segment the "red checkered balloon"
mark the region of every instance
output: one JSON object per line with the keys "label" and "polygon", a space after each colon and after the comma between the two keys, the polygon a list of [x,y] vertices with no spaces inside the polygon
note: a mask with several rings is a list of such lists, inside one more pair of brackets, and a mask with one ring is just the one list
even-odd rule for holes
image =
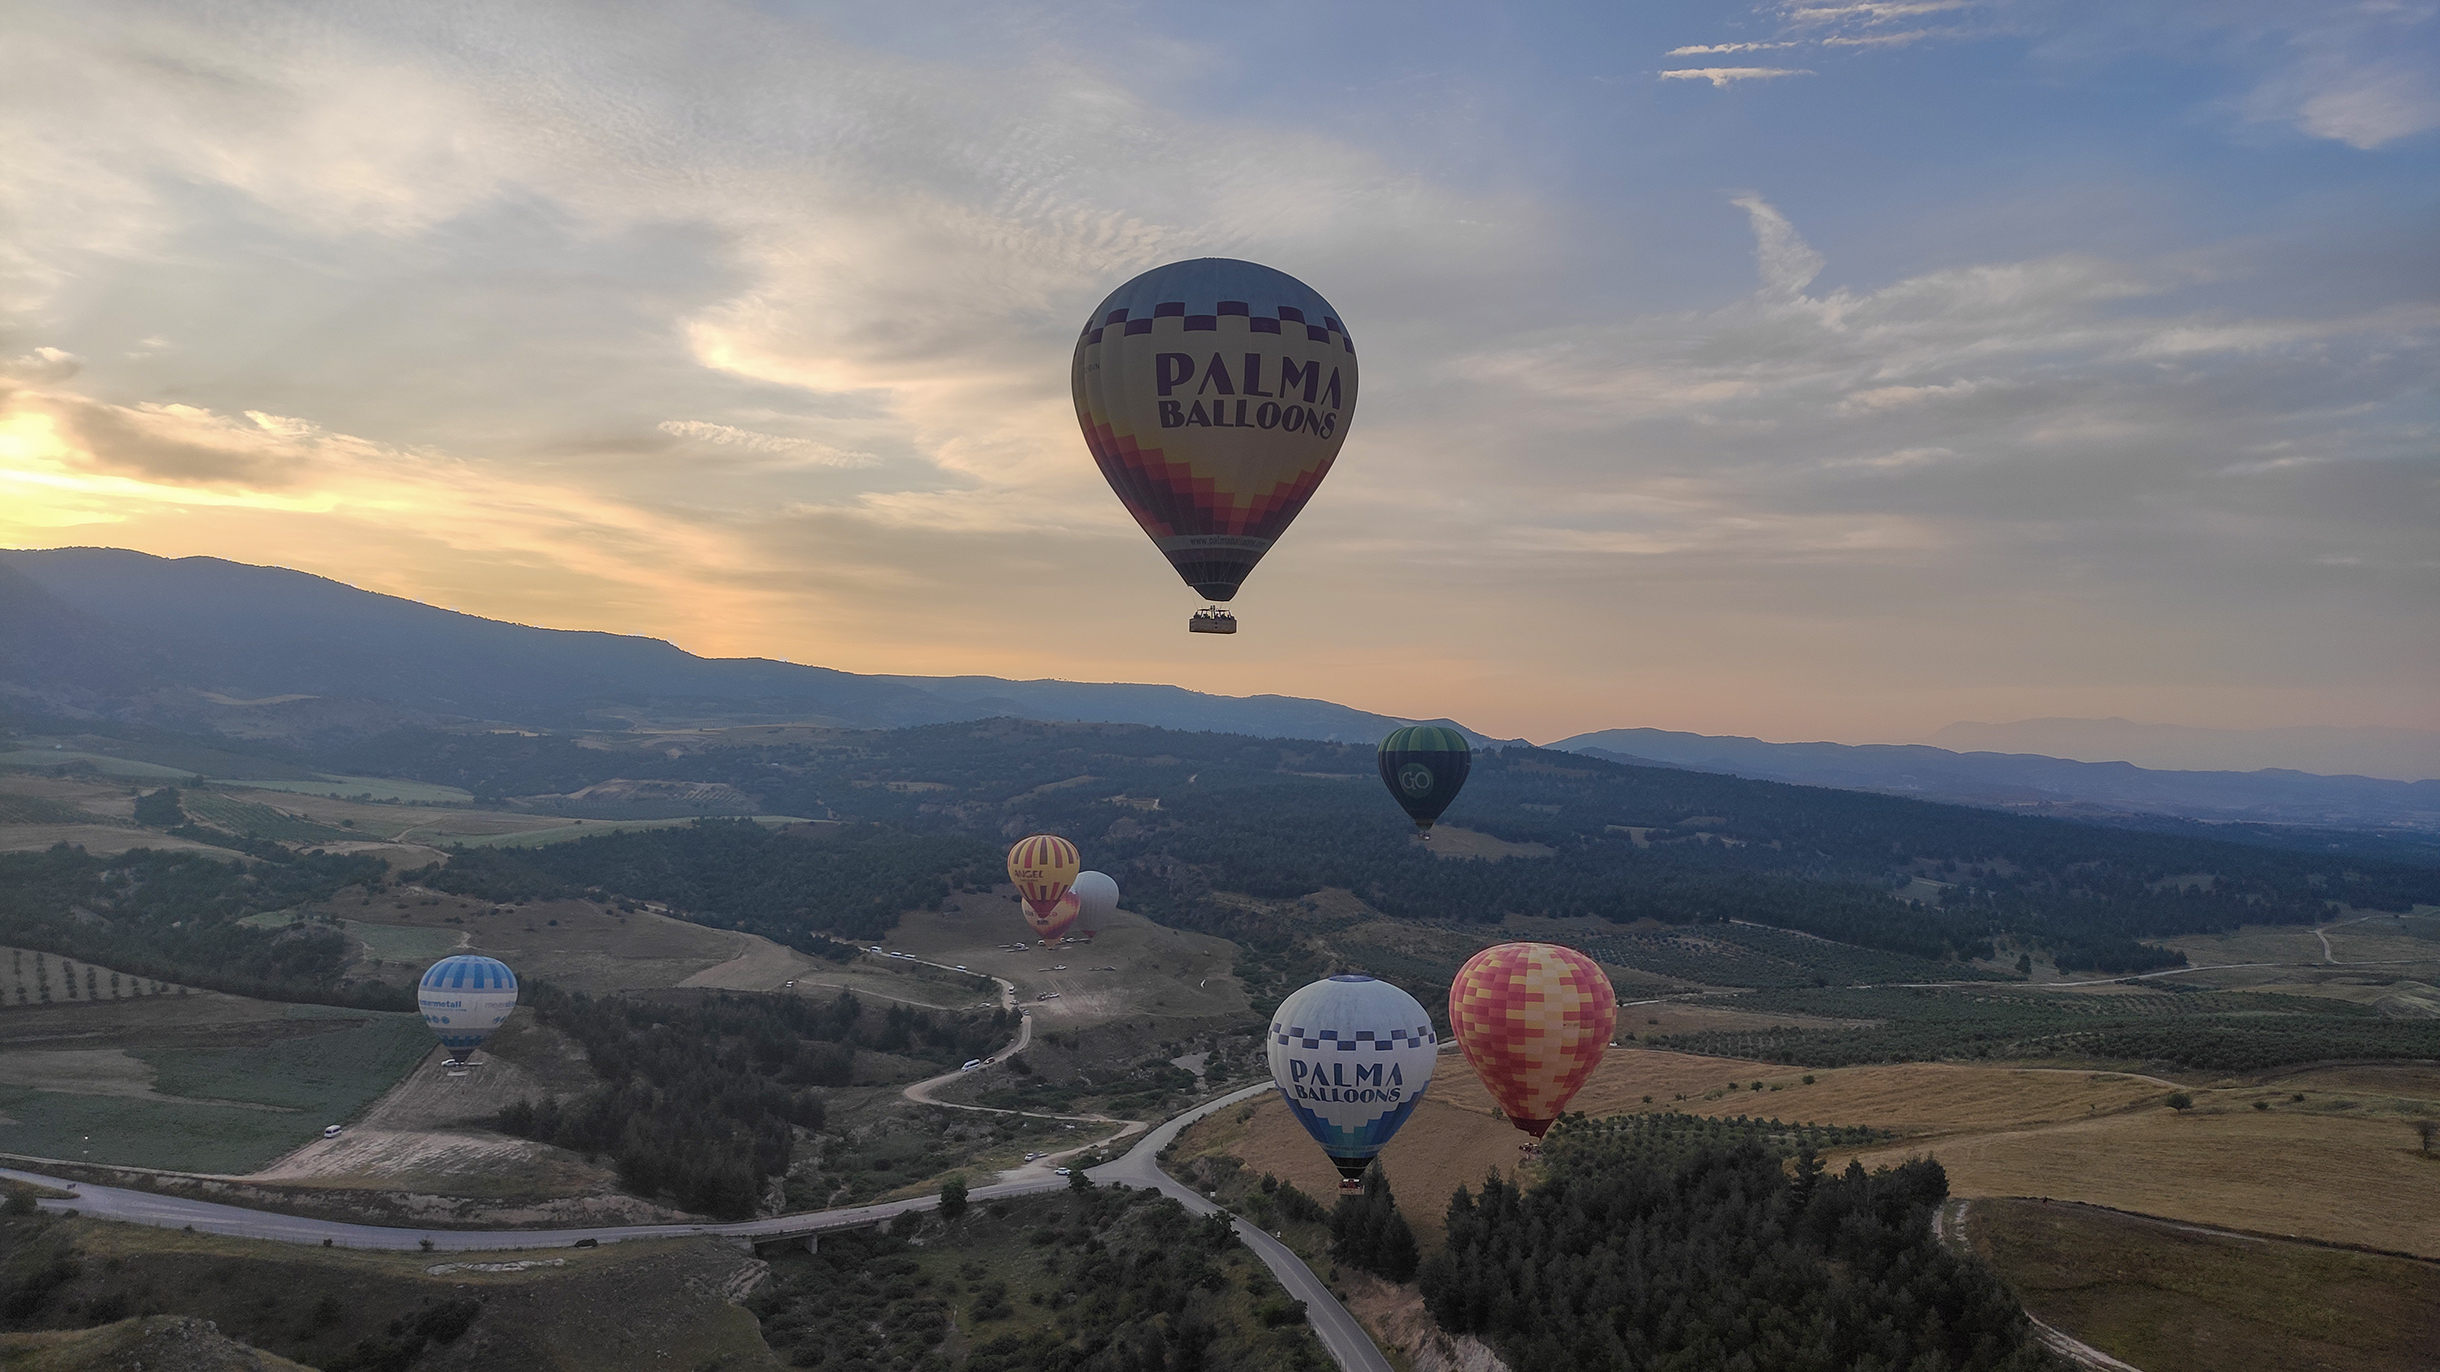
{"label": "red checkered balloon", "polygon": [[1615,991],[1600,968],[1585,954],[1554,944],[1518,942],[1483,949],[1460,969],[1450,991],[1449,1016],[1453,1032],[1471,1065],[1513,1125],[1539,1139],[1548,1129],[1600,1062],[1616,1027]]}

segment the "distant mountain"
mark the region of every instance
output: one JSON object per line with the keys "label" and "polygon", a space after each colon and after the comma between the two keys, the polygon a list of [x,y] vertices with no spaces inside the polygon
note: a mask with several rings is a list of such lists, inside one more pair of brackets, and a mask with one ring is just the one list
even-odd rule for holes
{"label": "distant mountain", "polygon": [[[450,611],[295,571],[198,557],[171,560],[119,549],[0,550],[0,706],[272,740],[327,741],[417,724],[548,730],[623,728],[628,722],[712,726],[782,721],[882,729],[1008,715],[1040,720],[1127,723],[1258,736],[1369,744],[1406,721],[1319,700],[1280,696],[1224,697],[1163,685],[866,675],[764,659],[704,659],[653,638],[528,627]],[[2314,776],[2292,771],[2187,772],[1925,746],[1789,744],[1623,728],[1578,736],[1552,746],[1625,761],[1979,804],[2099,815],[2141,813],[2199,819],[2440,831],[2440,783]],[[1504,743],[1464,730],[1479,747]]]}
{"label": "distant mountain", "polygon": [[854,727],[890,727],[1009,715],[1339,741],[1373,741],[1405,721],[1321,701],[1281,696],[1227,697],[1169,686],[864,675],[768,659],[703,659],[655,638],[527,627],[450,611],[295,571],[200,557],[165,559],[123,549],[0,550],[0,693],[55,709],[156,722],[172,720],[255,734],[363,730],[400,722],[454,720],[551,729],[616,726],[620,718],[707,722],[779,719]]}
{"label": "distant mountain", "polygon": [[2367,727],[2297,727],[2239,730],[2135,722],[2116,717],[2104,719],[2044,718],[1997,724],[1963,722],[1950,724],[1930,737],[1931,744],[1959,751],[2033,754],[2092,762],[2121,761],[2152,769],[2247,772],[2275,768],[2329,775],[2347,774],[2406,781],[2440,778],[2440,730]]}
{"label": "distant mountain", "polygon": [[1548,746],[1623,762],[1666,765],[1759,779],[1882,792],[2001,807],[2041,807],[2164,814],[2197,819],[2372,828],[2396,826],[2440,831],[2440,781],[2409,782],[2350,776],[2331,777],[2274,769],[2247,772],[2153,771],[2120,762],[2095,763],[2030,755],[1955,751],[1924,745],[1846,745],[1830,743],[1785,743],[1649,729],[1615,729],[1582,734]]}

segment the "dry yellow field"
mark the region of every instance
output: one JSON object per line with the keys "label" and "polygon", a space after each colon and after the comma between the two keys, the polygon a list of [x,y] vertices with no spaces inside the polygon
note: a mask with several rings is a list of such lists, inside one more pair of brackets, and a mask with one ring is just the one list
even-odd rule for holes
{"label": "dry yellow field", "polygon": [[[2440,1114],[2440,1069],[2410,1065],[2329,1069],[2246,1090],[2193,1090],[2197,1108],[2181,1114],[2162,1105],[2176,1083],[2122,1073],[1957,1064],[1912,1064],[1816,1070],[1810,1087],[1799,1068],[1620,1047],[1612,1051],[1574,1104],[1597,1117],[1648,1109],[1880,1128],[1898,1140],[1858,1154],[1869,1168],[1928,1153],[1943,1162],[1958,1196],[2050,1196],[2183,1220],[2440,1256],[2440,1157],[2421,1157],[2409,1119],[2425,1110]],[[1429,1093],[1382,1159],[1424,1242],[1438,1243],[1445,1198],[1459,1184],[1476,1185],[1488,1169],[1516,1170],[1522,1136],[1497,1117],[1488,1095],[1459,1055],[1444,1054]],[[1336,1183],[1333,1169],[1275,1096],[1226,1112],[1188,1131],[1180,1156],[1225,1151],[1327,1199]],[[2256,1098],[2277,1101],[2269,1111],[2250,1108]]]}

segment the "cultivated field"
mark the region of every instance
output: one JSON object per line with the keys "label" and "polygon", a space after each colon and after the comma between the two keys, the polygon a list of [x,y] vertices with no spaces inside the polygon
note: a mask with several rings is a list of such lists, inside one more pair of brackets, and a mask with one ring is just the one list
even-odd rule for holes
{"label": "cultivated field", "polygon": [[283,1005],[213,992],[9,1005],[0,1011],[0,1151],[34,1156],[217,1173],[241,1173],[300,1146],[329,1123],[345,1121],[397,1081],[430,1046],[429,1033],[416,1016]]}
{"label": "cultivated field", "polygon": [[1996,1200],[1971,1202],[1951,1217],[1969,1244],[2011,1283],[2033,1316],[2147,1372],[2303,1372],[2307,1369],[2347,1369],[2351,1372],[2411,1372],[2432,1367],[2440,1349],[2440,1264],[2223,1235],[2076,1205]]}

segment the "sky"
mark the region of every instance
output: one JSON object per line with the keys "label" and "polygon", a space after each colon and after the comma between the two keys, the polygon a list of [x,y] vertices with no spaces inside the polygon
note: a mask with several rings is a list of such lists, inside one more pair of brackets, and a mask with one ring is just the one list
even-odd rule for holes
{"label": "sky", "polygon": [[[1539,740],[1623,725],[1849,742],[1915,742],[1952,721],[2115,716],[2198,726],[2440,726],[2440,0],[2066,4],[2013,0],[1535,5],[1377,4],[286,4],[20,0],[0,16],[0,546],[100,545],[282,565],[487,616],[864,671],[1169,682],[1207,691],[1305,695]],[[1295,274],[1331,300],[1364,350],[1363,395],[1333,475],[1235,601],[1235,638],[1186,635],[1196,604],[1104,486],[1075,429],[1068,358],[1091,307],[1140,270],[1206,254],[1250,258]]]}

